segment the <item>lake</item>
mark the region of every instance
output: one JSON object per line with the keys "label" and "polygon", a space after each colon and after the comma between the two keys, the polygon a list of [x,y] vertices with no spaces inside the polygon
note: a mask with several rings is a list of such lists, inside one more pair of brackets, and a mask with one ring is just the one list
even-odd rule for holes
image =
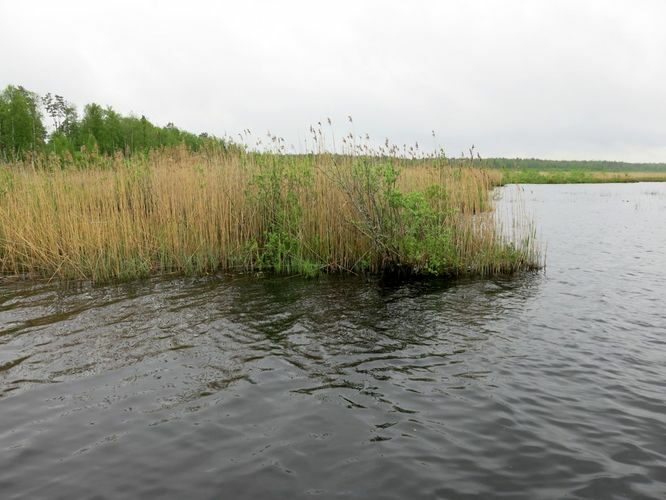
{"label": "lake", "polygon": [[404,498],[666,498],[666,183],[509,186],[503,189],[498,211],[520,203],[532,217],[546,252],[546,270],[500,278],[390,284],[358,278],[326,277],[318,279],[239,276],[152,280],[122,285],[65,287],[52,284],[4,284],[0,289],[0,490],[2,498]]}

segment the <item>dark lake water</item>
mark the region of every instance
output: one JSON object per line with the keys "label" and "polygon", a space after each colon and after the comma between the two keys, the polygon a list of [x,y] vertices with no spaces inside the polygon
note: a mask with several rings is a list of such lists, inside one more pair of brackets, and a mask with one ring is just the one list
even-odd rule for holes
{"label": "dark lake water", "polygon": [[[11,284],[0,287],[0,498],[357,498],[666,498],[666,183],[610,185],[524,186],[520,194],[537,225],[540,239],[547,247],[547,270],[499,279],[383,285],[358,279],[324,278],[320,279],[229,277],[157,280],[118,286],[64,288],[52,285]],[[509,187],[501,206],[509,206],[517,189]]]}

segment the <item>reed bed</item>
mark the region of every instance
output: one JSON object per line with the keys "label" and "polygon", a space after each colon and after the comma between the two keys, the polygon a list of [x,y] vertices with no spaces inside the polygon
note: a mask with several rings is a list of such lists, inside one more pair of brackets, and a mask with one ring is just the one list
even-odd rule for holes
{"label": "reed bed", "polygon": [[456,275],[488,275],[538,267],[541,260],[533,239],[509,238],[498,228],[492,213],[491,188],[501,182],[500,172],[433,158],[407,160],[397,155],[328,154],[288,155],[277,152],[218,151],[190,152],[183,148],[172,148],[132,157],[91,157],[88,164],[68,164],[54,157],[0,166],[0,273],[15,276],[101,281],[133,279],[159,273],[202,274],[218,271],[267,272],[314,275],[321,272]]}
{"label": "reed bed", "polygon": [[666,172],[662,171],[647,172],[637,171],[618,172],[612,171],[577,170],[558,170],[542,171],[531,169],[502,169],[502,184],[571,184],[594,183],[623,183],[646,182],[666,182]]}

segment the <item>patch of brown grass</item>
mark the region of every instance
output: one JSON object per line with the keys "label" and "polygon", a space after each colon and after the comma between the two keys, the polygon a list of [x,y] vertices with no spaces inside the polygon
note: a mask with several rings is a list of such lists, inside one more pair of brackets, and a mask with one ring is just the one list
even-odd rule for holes
{"label": "patch of brown grass", "polygon": [[358,156],[325,154],[294,156],[272,153],[216,152],[196,153],[175,149],[127,159],[120,156],[80,167],[63,166],[54,159],[41,159],[39,169],[17,164],[0,166],[0,272],[9,275],[101,281],[133,278],[158,273],[200,274],[217,271],[250,271],[265,269],[281,272],[313,274],[320,271],[379,272],[386,269],[387,259],[418,270],[434,259],[437,248],[409,254],[389,239],[418,233],[418,228],[408,228],[407,207],[394,206],[381,180],[368,180],[375,169],[390,165],[398,174],[394,187],[402,193],[425,193],[437,186],[437,196],[429,200],[452,249],[437,269],[450,274],[492,274],[537,266],[539,257],[532,243],[522,247],[509,244],[497,229],[492,216],[490,188],[499,183],[499,172],[427,159],[416,162],[393,157],[367,159],[366,167]]}

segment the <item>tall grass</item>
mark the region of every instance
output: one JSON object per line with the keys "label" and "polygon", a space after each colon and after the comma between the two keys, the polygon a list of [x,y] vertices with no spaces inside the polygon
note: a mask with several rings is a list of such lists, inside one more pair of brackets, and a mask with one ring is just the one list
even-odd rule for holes
{"label": "tall grass", "polygon": [[622,183],[645,182],[662,182],[666,181],[666,172],[654,171],[655,172],[629,171],[625,172],[607,171],[579,170],[561,170],[541,171],[534,169],[502,169],[502,184],[572,184],[595,183]]}
{"label": "tall grass", "polygon": [[63,163],[61,159],[42,157],[34,164],[0,165],[0,272],[6,275],[100,281],[131,279],[157,273],[201,274],[217,271],[262,271],[313,275],[320,272],[381,273],[453,275],[503,273],[539,266],[539,255],[532,239],[509,239],[494,223],[490,190],[500,182],[501,173],[435,157],[408,160],[393,152],[375,153],[357,150],[343,154],[285,155],[282,151],[264,152],[210,150],[196,153],[177,147],[130,158],[91,156],[87,165]]}

